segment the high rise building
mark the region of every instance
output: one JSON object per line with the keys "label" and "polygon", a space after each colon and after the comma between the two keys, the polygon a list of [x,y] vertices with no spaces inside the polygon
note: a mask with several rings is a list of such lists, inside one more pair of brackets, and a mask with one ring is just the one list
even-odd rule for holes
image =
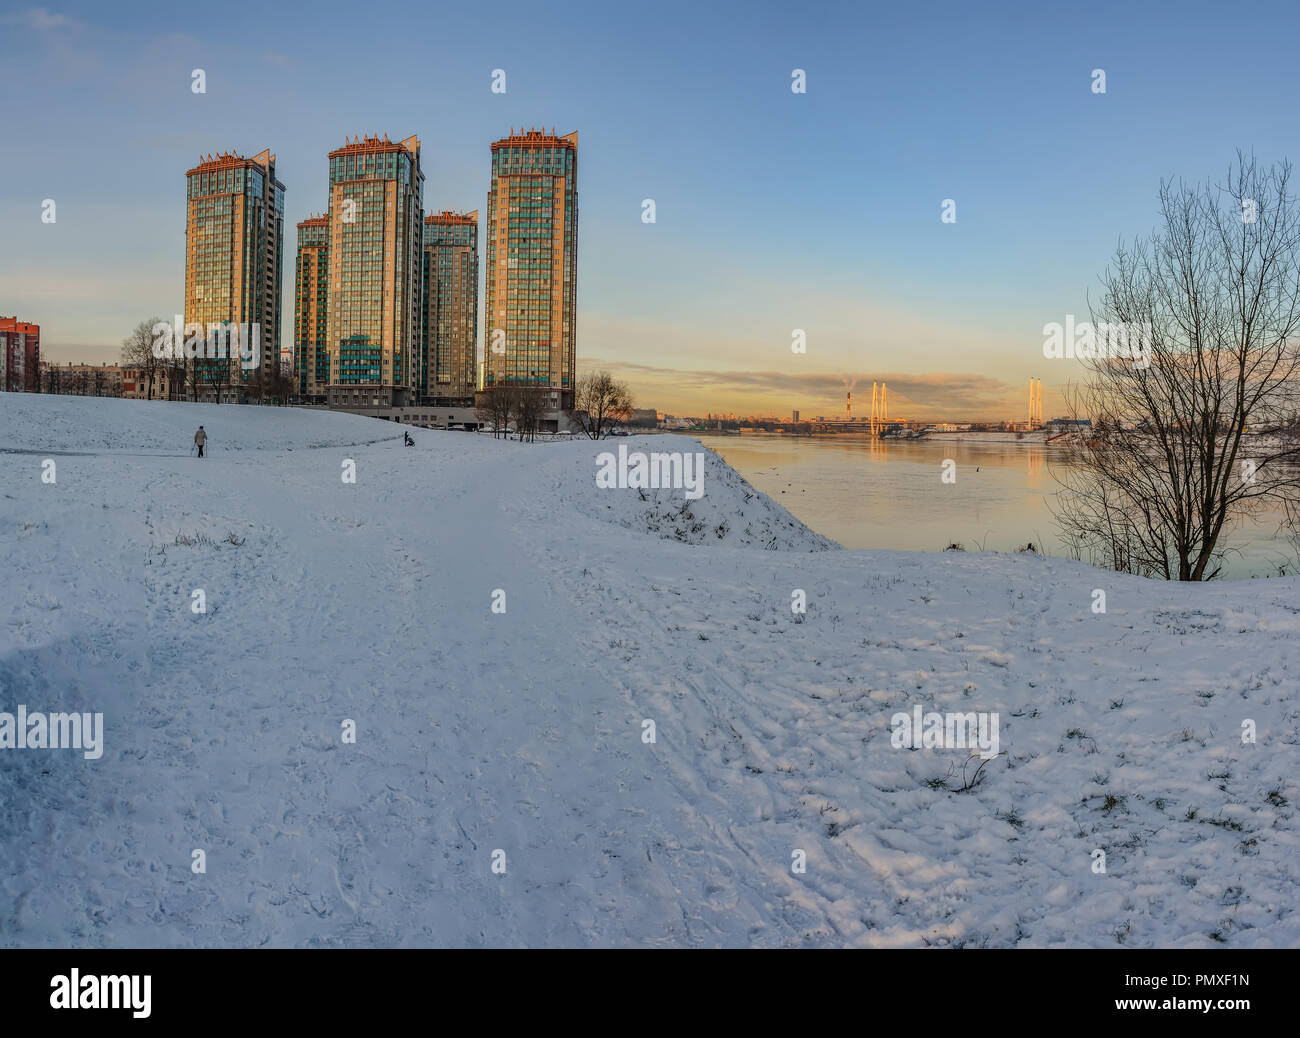
{"label": "high rise building", "polygon": [[[195,359],[199,400],[241,400],[248,382],[258,370],[265,384],[276,372],[280,361],[280,332],[284,185],[276,179],[275,156],[266,149],[251,159],[230,152],[208,157],[187,173],[185,324],[203,324],[206,336],[210,326],[227,326],[233,333],[247,330],[257,348],[247,362],[240,355],[240,348],[207,340],[203,359]],[[212,357],[220,344],[225,359]]]}
{"label": "high rise building", "polygon": [[491,145],[492,177],[487,201],[485,341],[484,389],[503,383],[549,390],[551,409],[572,407],[576,376],[576,266],[578,206],[577,185],[577,132],[557,137],[534,129],[500,139]]}
{"label": "high rise building", "polygon": [[423,350],[421,361],[420,396],[422,402],[444,406],[470,406],[473,402],[477,379],[478,270],[478,211],[462,214],[444,211],[426,216],[424,223],[422,283],[421,338]]}
{"label": "high rise building", "polygon": [[420,140],[414,135],[398,143],[376,136],[352,139],[329,155],[328,267],[329,271],[327,335],[329,358],[328,403],[332,406],[403,406],[412,402],[420,386],[421,282],[423,245],[422,216],[423,173],[420,164]]}
{"label": "high rise building", "polygon": [[328,295],[328,219],[324,216],[314,216],[297,223],[297,252],[295,270],[294,374],[297,393],[301,398],[322,402],[326,399],[329,382],[330,353],[327,347]]}
{"label": "high rise building", "polygon": [[21,392],[40,392],[40,351],[39,347],[40,327],[36,324],[20,321],[15,317],[0,317],[0,391]]}

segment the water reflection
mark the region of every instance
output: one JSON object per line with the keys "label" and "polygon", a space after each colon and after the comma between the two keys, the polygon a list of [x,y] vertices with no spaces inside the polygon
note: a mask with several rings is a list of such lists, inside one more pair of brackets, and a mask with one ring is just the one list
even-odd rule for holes
{"label": "water reflection", "polygon": [[[1058,488],[1052,469],[1064,463],[1061,451],[1048,446],[957,441],[904,441],[845,435],[817,437],[746,435],[698,435],[751,483],[811,527],[849,548],[939,551],[955,541],[970,550],[1013,551],[1030,542],[1053,555],[1065,555],[1049,505]],[[1280,513],[1272,509],[1258,521],[1228,532],[1229,553],[1224,572],[1232,577],[1273,575],[1292,555],[1288,542],[1276,536]],[[945,485],[940,478],[942,462],[950,457],[957,464],[957,482]]]}

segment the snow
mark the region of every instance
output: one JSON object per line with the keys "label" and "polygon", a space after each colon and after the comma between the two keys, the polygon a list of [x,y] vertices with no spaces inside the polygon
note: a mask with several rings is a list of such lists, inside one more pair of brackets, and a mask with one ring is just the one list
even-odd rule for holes
{"label": "snow", "polygon": [[0,409],[7,415],[0,419],[0,449],[59,451],[141,451],[154,453],[187,454],[192,450],[194,431],[203,424],[213,451],[286,450],[374,442],[392,435],[393,428],[378,426],[375,419],[314,409],[165,402],[107,398],[64,398],[17,394],[0,400]]}
{"label": "snow", "polygon": [[[411,430],[417,446],[403,448],[400,428],[355,416],[281,409],[0,394],[0,519],[7,534],[0,599],[0,709],[103,711],[103,757],[62,750],[0,750],[0,944],[99,946],[1298,946],[1299,586],[1294,578],[1194,586],[1154,583],[1031,555],[843,551],[807,529],[709,453],[704,497],[683,509],[682,491],[598,490],[596,457],[609,443],[517,444],[466,433]],[[889,719],[919,703],[928,711],[998,711],[1001,749],[972,790],[957,793],[966,751],[893,749]],[[632,451],[704,450],[686,436],[619,439]],[[210,458],[187,454],[200,421],[211,435]],[[807,615],[791,612],[793,590],[807,592]],[[207,873],[191,872],[192,850],[206,851]],[[205,589],[207,613],[191,612],[193,589]],[[1242,744],[1243,720],[1256,722],[1258,743]],[[356,461],[356,485],[340,480],[344,459]],[[1107,612],[1092,613],[1093,589],[1106,591]],[[356,744],[340,739],[344,719],[357,722]],[[794,850],[806,851],[807,873],[791,872]],[[1106,851],[1106,873],[1093,873],[1093,849]],[[56,462],[57,483],[41,483],[45,460]],[[506,874],[491,871],[495,849],[506,852]],[[492,613],[493,591],[506,592],[506,613]]]}

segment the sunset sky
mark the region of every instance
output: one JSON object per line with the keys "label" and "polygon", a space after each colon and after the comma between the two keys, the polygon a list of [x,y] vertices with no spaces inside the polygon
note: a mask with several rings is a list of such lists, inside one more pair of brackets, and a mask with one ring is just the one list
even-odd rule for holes
{"label": "sunset sky", "polygon": [[[273,150],[286,192],[285,347],[291,344],[294,223],[325,208],[328,151],[361,132],[422,138],[426,209],[486,210],[490,142],[521,126],[579,132],[578,366],[607,366],[629,382],[637,404],[677,413],[842,413],[845,374],[856,376],[855,411],[868,405],[872,378],[889,380],[891,417],[1023,417],[1027,379],[1042,377],[1048,418],[1077,367],[1042,357],[1043,324],[1082,314],[1119,239],[1151,230],[1160,178],[1220,179],[1239,146],[1270,162],[1294,151],[1297,80],[1293,5],[1261,3],[1242,13],[1211,3],[968,4],[575,4],[291,3],[260,6],[257,34],[227,32],[227,4],[126,3],[0,8],[0,123],[6,134],[0,173],[0,312],[40,324],[46,360],[116,360],[121,338],[142,318],[175,314],[183,299],[184,172],[205,152]],[[207,94],[191,93],[191,69],[206,70]],[[807,331],[807,354],[790,352],[793,328]],[[791,93],[792,69],[806,69],[807,94]],[[44,198],[57,201],[57,224],[40,222]],[[505,95],[490,92],[493,68],[507,74]],[[955,200],[957,223],[940,222],[942,200]],[[644,198],[655,199],[657,223],[641,222]],[[1105,69],[1106,93],[1092,92],[1092,69]]]}

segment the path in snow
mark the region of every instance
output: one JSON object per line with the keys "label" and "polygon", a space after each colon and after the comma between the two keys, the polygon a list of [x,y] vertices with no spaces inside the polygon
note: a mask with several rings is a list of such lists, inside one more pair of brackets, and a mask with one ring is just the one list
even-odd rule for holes
{"label": "path in snow", "polygon": [[[1199,588],[1158,585],[1053,559],[834,551],[711,456],[706,498],[683,509],[680,494],[596,490],[596,443],[525,445],[415,429],[416,448],[373,434],[373,420],[260,408],[220,408],[213,439],[241,445],[203,460],[102,451],[106,439],[152,450],[195,423],[196,407],[55,399],[0,410],[0,445],[36,446],[32,408],[47,407],[52,446],[75,450],[77,427],[97,456],[59,456],[57,485],[41,485],[38,457],[0,456],[0,520],[13,537],[0,598],[0,708],[104,710],[108,735],[102,760],[61,752],[0,753],[0,942],[17,945],[680,945],[1300,945],[1296,913],[1297,582],[1293,579]],[[1000,711],[1003,750],[971,793],[943,788],[964,753],[891,749],[888,719],[911,707]],[[629,449],[697,449],[693,440],[655,437]],[[139,410],[149,415],[150,437],[119,431]],[[1257,721],[1259,744],[1241,745],[1241,718]],[[808,591],[808,615],[790,613],[791,589]],[[1108,613],[1090,613],[1092,588],[1108,590]],[[358,462],[355,487],[339,480],[344,457]],[[189,871],[192,849],[207,850],[207,874]],[[339,740],[344,717],[358,722],[356,745]],[[794,848],[808,852],[807,874],[790,872]],[[209,612],[191,613],[191,590],[202,587]],[[507,613],[489,611],[494,589],[506,591]],[[1107,850],[1107,874],[1090,869],[1096,847]],[[217,423],[248,415],[249,427],[236,434]],[[496,848],[506,851],[506,875],[490,871]],[[656,721],[657,743],[641,742],[645,718]]]}

